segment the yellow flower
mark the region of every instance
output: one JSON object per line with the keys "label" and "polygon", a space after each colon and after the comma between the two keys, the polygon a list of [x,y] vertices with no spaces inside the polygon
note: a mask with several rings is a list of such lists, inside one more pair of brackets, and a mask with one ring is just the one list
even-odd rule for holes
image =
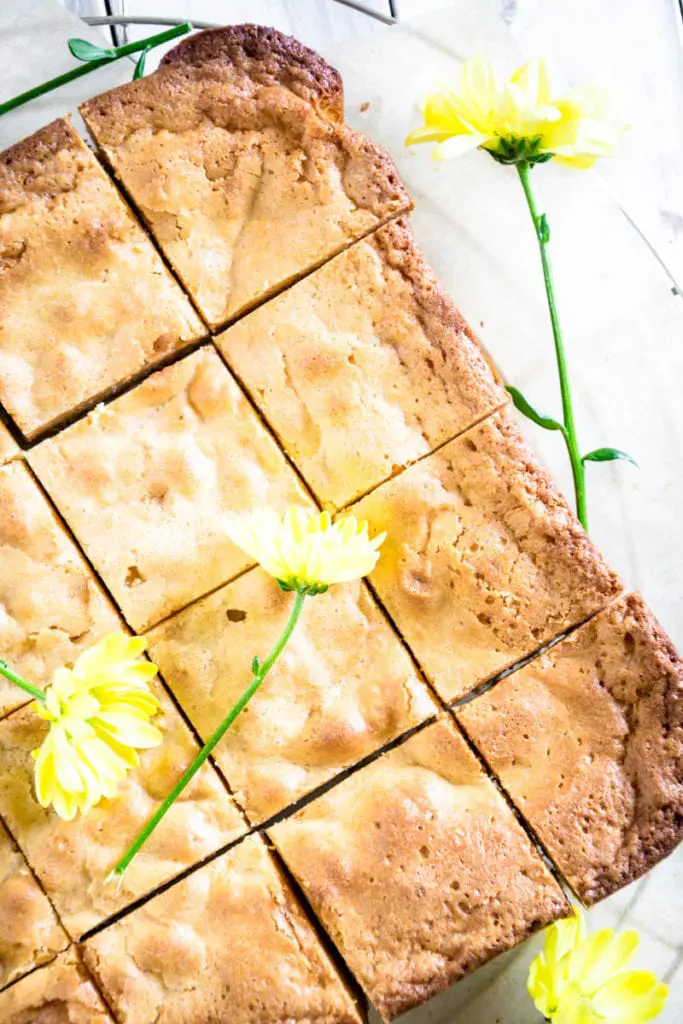
{"label": "yellow flower", "polygon": [[355,517],[349,516],[333,522],[328,512],[318,513],[298,507],[291,507],[282,518],[273,509],[263,508],[248,516],[230,518],[226,524],[226,531],[233,542],[258,562],[265,571],[278,580],[282,588],[311,594],[323,592],[330,585],[360,578],[370,573],[375,566],[379,556],[378,550],[386,535],[382,534],[370,539],[366,522],[358,523]]}
{"label": "yellow flower", "polygon": [[85,813],[104,797],[113,797],[126,772],[138,764],[137,750],[157,746],[162,740],[161,732],[149,721],[160,706],[147,684],[157,673],[157,666],[139,658],[147,646],[144,638],[112,633],[81,655],[72,669],[58,668],[43,702],[34,702],[31,707],[50,724],[50,729],[41,747],[34,751],[36,794],[42,807],[52,804],[57,814],[65,820],[72,820],[77,812]]}
{"label": "yellow flower", "polygon": [[598,157],[614,155],[621,129],[610,122],[606,90],[591,86],[570,91],[564,97],[553,94],[547,67],[543,60],[535,59],[518,68],[503,87],[498,84],[492,63],[488,57],[478,56],[464,62],[460,70],[457,91],[444,87],[427,97],[423,107],[424,126],[411,132],[406,139],[407,145],[424,142],[435,142],[434,159],[445,159],[478,147],[486,149],[502,163],[540,162],[551,158],[578,169],[590,167]]}
{"label": "yellow flower", "polygon": [[556,923],[547,930],[544,949],[531,963],[528,980],[528,990],[539,1012],[555,1024],[644,1024],[659,1015],[666,1003],[668,988],[650,971],[625,969],[637,949],[639,938],[637,932],[631,930],[615,935],[611,928],[585,935],[581,913],[576,909],[576,916]]}

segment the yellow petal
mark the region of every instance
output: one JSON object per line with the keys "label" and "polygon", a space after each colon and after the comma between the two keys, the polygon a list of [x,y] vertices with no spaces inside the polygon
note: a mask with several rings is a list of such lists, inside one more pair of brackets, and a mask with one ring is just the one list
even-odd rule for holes
{"label": "yellow petal", "polygon": [[538,58],[534,58],[517,69],[511,77],[511,81],[521,89],[526,98],[526,103],[531,106],[551,104],[551,88],[548,70],[545,60]]}
{"label": "yellow petal", "polygon": [[656,1017],[664,1009],[668,996],[668,986],[660,982],[652,972],[639,970],[625,972],[613,978],[596,993],[592,1000],[595,1011],[612,1024],[645,1024]]}
{"label": "yellow petal", "polygon": [[625,931],[616,936],[611,929],[605,929],[590,935],[575,949],[570,958],[569,977],[579,982],[583,992],[590,995],[615,974],[623,970],[632,958],[639,944],[639,934],[632,930]]}

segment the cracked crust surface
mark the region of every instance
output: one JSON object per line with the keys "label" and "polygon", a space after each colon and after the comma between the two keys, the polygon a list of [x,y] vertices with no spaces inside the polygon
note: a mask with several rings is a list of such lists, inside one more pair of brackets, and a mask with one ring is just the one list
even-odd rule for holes
{"label": "cracked crust surface", "polygon": [[484,774],[452,721],[443,718],[346,780],[290,818],[269,831],[322,922],[383,1019],[389,1021],[431,997],[473,969],[569,911],[564,895],[493,784]]}
{"label": "cracked crust surface", "polygon": [[673,647],[639,596],[631,594],[606,610],[548,652],[457,712],[460,720],[580,899],[588,906],[640,876],[675,848],[683,836],[683,666]]}
{"label": "cracked crust surface", "polygon": [[[65,531],[25,465],[18,460],[0,469],[0,650],[4,659],[19,673],[41,688],[50,682],[56,668],[64,665],[71,667],[80,654],[103,636],[121,629],[121,620]],[[0,717],[30,700],[25,693],[7,680],[0,678]]]}
{"label": "cracked crust surface", "polygon": [[161,713],[153,719],[165,735],[160,746],[140,752],[140,763],[120,785],[115,799],[104,799],[86,815],[68,822],[38,804],[34,790],[34,761],[30,753],[42,743],[49,725],[29,708],[20,709],[0,722],[0,812],[56,909],[68,933],[75,939],[129,904],[239,836],[247,827],[212,766],[206,763],[158,827],[120,880],[105,884],[105,878],[191,762],[197,751],[197,745],[160,684],[154,689],[161,702]]}
{"label": "cracked crust surface", "polygon": [[268,505],[282,512],[289,504],[310,504],[294,473],[214,350],[206,348],[157,373],[124,396],[31,451],[30,461],[132,626],[139,632],[233,577],[253,562],[227,539],[221,520],[226,514]]}
{"label": "cracked crust surface", "polygon": [[206,332],[202,324],[100,165],[66,120],[60,120],[0,154],[0,400],[29,439]]}
{"label": "cracked crust surface", "polygon": [[10,433],[0,420],[0,465],[4,464],[15,456],[19,452],[19,448]]}
{"label": "cracked crust surface", "polygon": [[80,108],[88,128],[208,322],[218,327],[316,267],[389,218],[411,208],[411,202],[387,153],[340,122],[342,103],[339,76],[315,54],[272,29],[234,26],[197,35],[170,52],[157,72],[88,101]]}
{"label": "cracked crust surface", "polygon": [[[436,712],[436,706],[416,674],[411,661],[363,583],[356,582],[337,587],[308,601],[297,629],[245,715],[240,716],[215,755],[233,791],[253,822],[262,821]],[[257,568],[229,585],[167,621],[150,634],[151,654],[171,689],[205,742],[243,691],[254,653],[265,657],[284,628],[294,595],[283,593],[275,581]]]}
{"label": "cracked crust surface", "polygon": [[50,960],[67,946],[68,939],[43,891],[39,887],[26,862],[2,824],[0,824],[0,989],[37,966]]}
{"label": "cracked crust surface", "polygon": [[369,578],[436,689],[446,701],[455,700],[607,604],[622,588],[619,579],[610,571],[544,470],[538,465],[508,410],[502,410],[379,488],[350,510],[360,518],[369,520],[372,532],[389,531],[377,568]]}
{"label": "cracked crust surface", "polygon": [[507,400],[463,318],[441,288],[419,250],[406,220],[400,220],[379,230],[228,329],[215,342],[262,410],[319,499],[339,508],[362,495],[410,463],[463,431]]}
{"label": "cracked crust surface", "polygon": [[73,950],[60,955],[55,961],[22,979],[10,988],[0,994],[0,1018],[4,1024],[114,1024],[93,982]]}
{"label": "cracked crust surface", "polygon": [[242,1024],[362,1024],[354,1002],[312,930],[287,883],[281,878],[261,838],[255,835],[90,940],[84,946],[84,956],[122,1024],[202,1024],[211,1020]]}

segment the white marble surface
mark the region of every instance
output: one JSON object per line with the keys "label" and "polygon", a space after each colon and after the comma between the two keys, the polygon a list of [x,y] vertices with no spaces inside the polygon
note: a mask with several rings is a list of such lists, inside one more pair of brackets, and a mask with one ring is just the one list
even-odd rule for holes
{"label": "white marble surface", "polygon": [[[680,92],[655,90],[664,71],[672,84],[681,71],[672,2],[649,0],[646,18],[640,4],[593,0],[509,0],[489,6],[486,0],[404,0],[401,11],[443,8],[389,30],[320,0],[232,0],[229,20],[261,19],[294,32],[334,61],[345,76],[348,119],[390,149],[416,199],[414,229],[440,276],[506,374],[541,409],[557,415],[559,405],[551,343],[534,240],[515,175],[478,152],[451,164],[432,164],[425,148],[405,151],[402,138],[418,118],[417,99],[440,79],[452,77],[461,58],[482,51],[492,52],[507,69],[519,58],[506,21],[529,52],[562,53],[568,79],[588,77],[605,57],[639,113],[619,159],[598,174],[565,172],[550,165],[534,171],[540,200],[550,219],[558,289],[572,370],[583,450],[609,444],[631,451],[641,470],[622,464],[589,466],[589,508],[592,534],[630,586],[641,589],[679,646],[683,648],[683,591],[677,575],[683,562],[683,478],[679,470],[683,446],[683,416],[679,396],[683,373],[683,298],[674,293],[661,258],[677,277],[683,269],[677,217],[683,225],[682,179],[683,133]],[[679,1024],[683,1017],[683,857],[679,852],[646,878],[590,912],[591,925],[635,925],[644,936],[639,962],[670,980],[672,992],[662,1024]],[[413,1024],[523,1024],[537,1018],[525,993],[525,978],[534,942],[497,961],[404,1020]],[[72,32],[52,0],[4,0],[0,18],[0,96],[70,65],[60,40]],[[123,63],[0,122],[0,143],[4,145],[131,71]],[[220,19],[228,8],[222,0],[125,0],[129,11]],[[526,426],[547,464],[569,493],[565,455],[557,436]],[[659,260],[634,229],[615,199],[615,192],[653,241]]]}

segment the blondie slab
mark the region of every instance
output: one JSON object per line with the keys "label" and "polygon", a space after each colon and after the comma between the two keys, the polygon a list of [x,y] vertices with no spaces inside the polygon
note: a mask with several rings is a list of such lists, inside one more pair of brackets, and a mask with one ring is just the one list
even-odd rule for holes
{"label": "blondie slab", "polygon": [[[43,687],[50,682],[56,667],[71,666],[82,652],[106,634],[120,630],[121,620],[99,586],[82,557],[56,518],[48,502],[23,462],[17,461],[0,468],[0,653],[13,669],[38,686]],[[4,678],[0,678],[0,717],[29,700],[26,694]]]}
{"label": "blondie slab", "polygon": [[621,591],[620,581],[608,568],[545,471],[540,468],[507,410],[502,410],[387,483],[352,508],[355,515],[370,522],[372,532],[388,530],[379,564],[370,578],[397,625],[441,696],[448,702],[461,697],[482,682],[531,653],[558,634],[595,612]]}
{"label": "blondie slab", "polygon": [[643,874],[674,849],[683,836],[683,663],[640,597],[631,594],[606,610],[528,666],[497,684],[490,692],[459,709],[459,719],[580,899],[588,906]]}
{"label": "blondie slab", "polygon": [[260,837],[254,836],[158,896],[116,924],[91,938],[84,947],[85,959],[122,1024],[203,1024],[210,1021],[240,1024],[360,1024],[361,1019],[354,1002],[310,926],[287,883],[280,876]]}
{"label": "blondie slab", "polygon": [[45,895],[39,887],[24,858],[0,822],[0,989],[37,966],[52,959],[68,945],[68,939]]}
{"label": "blondie slab", "polygon": [[228,540],[222,524],[225,513],[250,511],[262,505],[282,511],[290,504],[310,503],[293,472],[215,351],[208,347],[159,372],[132,391],[34,449],[30,456],[33,466],[134,629],[139,632],[236,575],[250,564],[249,558]]}
{"label": "blondie slab", "polygon": [[18,453],[19,449],[12,436],[2,422],[0,422],[0,465],[4,464],[12,458]]}
{"label": "blondie slab", "polygon": [[570,910],[559,887],[492,782],[485,775],[453,722],[443,717],[272,829],[271,834],[324,926],[384,1020],[390,1020],[431,997],[473,969]]}
{"label": "blondie slab", "polygon": [[98,162],[73,130],[68,120],[58,120],[0,155],[0,400],[29,439],[159,360],[205,334],[201,322]]}
{"label": "blondie slab", "polygon": [[[308,600],[296,630],[265,683],[214,754],[233,791],[253,823],[268,818],[330,778],[435,713],[437,709],[405,651],[363,583],[358,582],[332,587],[327,593]],[[224,588],[168,620],[150,634],[151,653],[166,681],[203,739],[207,740],[249,683],[253,654],[265,657],[281,634],[292,606],[293,594],[284,594],[274,580],[256,568]]]}
{"label": "blondie slab", "polygon": [[314,268],[387,219],[413,206],[388,155],[379,147],[343,124],[342,79],[317,54],[273,29],[242,24],[193,35],[168,53],[156,73],[89,100],[80,108],[88,128],[208,322],[217,327]]}
{"label": "blondie slab", "polygon": [[505,402],[505,397],[468,327],[427,266],[405,219],[380,229],[221,334],[215,342],[247,388],[319,499],[341,508],[394,474],[397,470],[449,440]]}
{"label": "blondie slab", "polygon": [[3,1024],[115,1024],[94,984],[75,951],[67,951],[51,964],[39,969],[0,994],[0,1019]]}
{"label": "blondie slab", "polygon": [[29,708],[20,709],[0,722],[0,811],[72,938],[77,938],[128,904],[236,838],[247,827],[212,766],[206,764],[177,801],[120,880],[105,883],[108,874],[194,758],[198,746],[161,686],[155,688],[163,708],[154,721],[164,733],[162,745],[140,753],[140,766],[129,773],[113,799],[104,799],[84,816],[65,822],[50,809],[41,809],[34,792],[32,751],[41,744],[48,725]]}

